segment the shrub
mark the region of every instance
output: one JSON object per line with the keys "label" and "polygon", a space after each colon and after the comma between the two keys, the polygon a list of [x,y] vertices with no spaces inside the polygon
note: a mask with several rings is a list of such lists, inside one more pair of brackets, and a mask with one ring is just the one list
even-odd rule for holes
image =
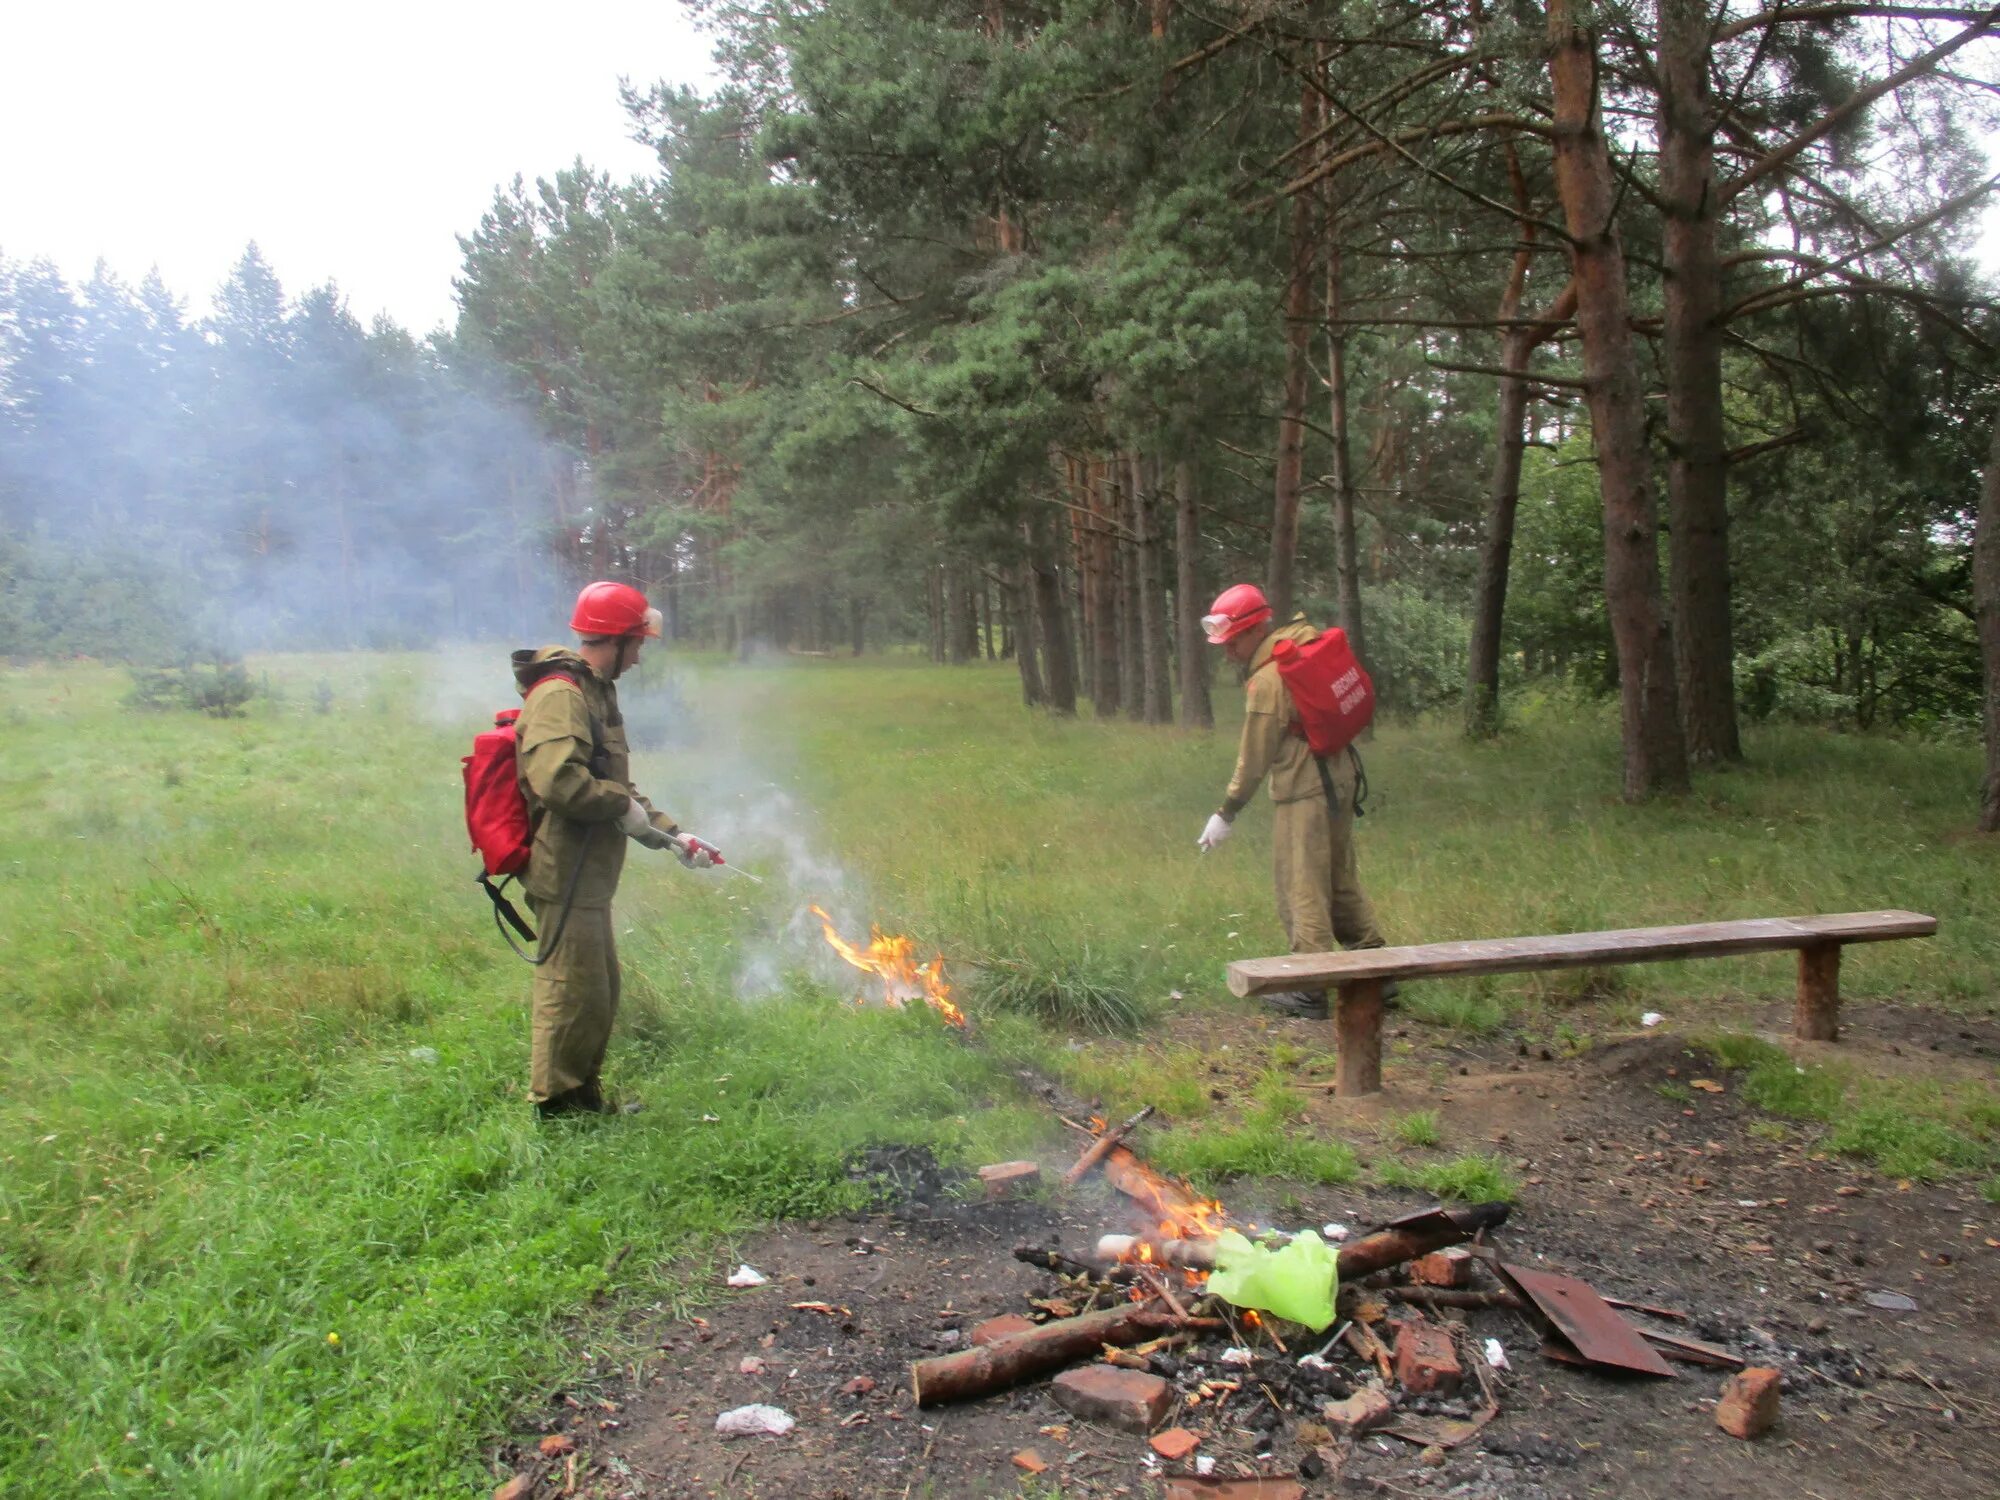
{"label": "shrub", "polygon": [[141,711],[195,710],[218,718],[240,716],[259,690],[240,661],[217,659],[210,661],[190,660],[174,666],[132,668],[133,688],[125,700],[128,706]]}

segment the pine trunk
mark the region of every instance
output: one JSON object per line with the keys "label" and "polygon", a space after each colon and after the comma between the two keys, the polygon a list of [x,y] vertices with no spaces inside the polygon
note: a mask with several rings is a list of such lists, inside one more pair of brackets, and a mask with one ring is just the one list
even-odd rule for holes
{"label": "pine trunk", "polygon": [[1200,623],[1209,601],[1200,581],[1200,522],[1192,464],[1184,460],[1175,465],[1176,531],[1176,588],[1175,611],[1179,657],[1181,700],[1180,723],[1185,727],[1211,728],[1215,722],[1209,688],[1209,650]]}
{"label": "pine trunk", "polygon": [[[1313,266],[1315,255],[1314,206],[1310,193],[1295,194],[1292,207],[1289,274],[1285,305],[1283,400],[1276,443],[1273,518],[1265,590],[1277,621],[1289,620],[1293,607],[1297,540],[1302,493],[1304,424],[1310,357]],[[1308,140],[1318,127],[1320,94],[1308,84],[1301,93],[1300,140]]]}
{"label": "pine trunk", "polygon": [[1718,196],[1714,179],[1714,117],[1709,94],[1710,8],[1706,0],[1662,0],[1659,10],[1659,171],[1664,213],[1663,344],[1668,449],[1667,504],[1673,631],[1680,708],[1689,756],[1698,763],[1741,759],[1734,697],[1730,567],[1728,551],[1727,468],[1722,379],[1722,276],[1717,247]]}
{"label": "pine trunk", "polygon": [[1979,824],[1982,832],[2000,832],[2000,413],[1996,413],[1995,428],[1981,495],[1973,548],[1973,598],[1983,666],[1986,767]]}
{"label": "pine trunk", "polygon": [[1357,494],[1353,471],[1349,424],[1349,393],[1347,377],[1343,272],[1340,249],[1336,244],[1329,252],[1326,288],[1326,304],[1329,332],[1329,383],[1334,487],[1333,496],[1339,624],[1348,637],[1349,646],[1365,667],[1368,661],[1360,591],[1356,510]]}
{"label": "pine trunk", "polygon": [[1171,686],[1166,620],[1164,565],[1158,518],[1158,502],[1146,462],[1135,454],[1131,461],[1135,521],[1141,662],[1144,720],[1149,724],[1172,723]]}
{"label": "pine trunk", "polygon": [[1119,554],[1120,647],[1121,678],[1124,685],[1123,706],[1126,717],[1142,721],[1146,714],[1143,631],[1138,523],[1137,463],[1131,456],[1114,454],[1110,460],[1117,480],[1120,531]]}
{"label": "pine trunk", "polygon": [[1575,16],[1581,0],[1551,0],[1548,7],[1556,180],[1569,234],[1585,375],[1603,501],[1606,597],[1620,674],[1625,797],[1629,800],[1688,789],[1688,769],[1678,710],[1671,632],[1663,606],[1657,551],[1657,515],[1644,428],[1644,393],[1632,339],[1624,254],[1614,221],[1615,181],[1598,109],[1596,38]]}
{"label": "pine trunk", "polygon": [[1088,606],[1091,617],[1093,706],[1098,718],[1115,716],[1119,711],[1121,696],[1119,633],[1120,616],[1117,583],[1117,545],[1113,525],[1116,515],[1116,493],[1106,464],[1093,459],[1089,467],[1089,489],[1092,507],[1090,598]]}
{"label": "pine trunk", "polygon": [[[1501,367],[1509,373],[1501,378],[1497,395],[1496,444],[1483,523],[1468,655],[1465,729],[1469,737],[1484,738],[1498,733],[1501,644],[1506,596],[1526,437],[1530,390],[1526,375],[1531,355],[1546,330],[1510,326],[1502,335]],[[1533,255],[1534,226],[1527,218],[1529,192],[1511,141],[1505,152],[1516,201],[1524,216],[1520,228],[1522,238],[1499,302],[1498,318],[1504,325],[1519,317]],[[1570,292],[1566,289],[1549,318],[1567,318]]]}
{"label": "pine trunk", "polygon": [[1010,568],[1001,595],[1003,622],[1019,673],[1024,706],[1039,707],[1045,700],[1045,692],[1033,640],[1034,601],[1032,596],[1033,572],[1031,564],[1023,563]]}
{"label": "pine trunk", "polygon": [[1031,659],[1039,642],[1044,670],[1046,700],[1051,710],[1059,715],[1074,716],[1077,705],[1076,677],[1067,606],[1047,516],[1039,511],[1029,520],[1029,569],[1034,593],[1031,608],[1035,630],[1023,632],[1020,655]]}

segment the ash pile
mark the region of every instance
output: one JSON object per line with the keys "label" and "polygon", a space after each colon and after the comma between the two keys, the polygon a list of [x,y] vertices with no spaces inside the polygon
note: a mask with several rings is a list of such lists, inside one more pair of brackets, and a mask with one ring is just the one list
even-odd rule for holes
{"label": "ash pile", "polygon": [[[966,1348],[912,1363],[910,1387],[920,1407],[937,1408],[1048,1381],[1048,1394],[1073,1420],[1048,1424],[1012,1461],[1026,1473],[1091,1482],[1137,1463],[1174,1500],[1204,1496],[1280,1500],[1338,1486],[1363,1465],[1377,1473],[1386,1454],[1411,1467],[1410,1482],[1458,1497],[1535,1494],[1536,1439],[1485,1440],[1478,1465],[1453,1462],[1503,1412],[1515,1360],[1539,1360],[1628,1379],[1673,1379],[1678,1363],[1729,1371],[1713,1419],[1737,1437],[1757,1437],[1776,1421],[1780,1374],[1689,1334],[1685,1313],[1599,1295],[1578,1279],[1512,1260],[1500,1240],[1509,1205],[1433,1206],[1375,1226],[1329,1225],[1287,1232],[1232,1222],[1223,1205],[1148,1167],[1126,1142],[1149,1110],[1113,1129],[1094,1120],[1095,1138],[1062,1180],[1067,1189],[1100,1172],[1136,1220],[1136,1231],[1103,1234],[1093,1246],[1016,1245],[1014,1256],[1051,1276],[1021,1309],[977,1324]],[[1030,1162],[983,1169],[990,1193],[1001,1195],[1040,1174]],[[1105,1452],[1105,1432],[1130,1435],[1130,1450]]]}

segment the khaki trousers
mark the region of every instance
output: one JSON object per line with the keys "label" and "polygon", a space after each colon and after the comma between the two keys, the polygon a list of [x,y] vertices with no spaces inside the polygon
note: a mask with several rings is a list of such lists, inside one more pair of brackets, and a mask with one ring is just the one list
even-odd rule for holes
{"label": "khaki trousers", "polygon": [[[572,907],[556,944],[534,974],[531,1029],[531,1099],[541,1104],[598,1081],[619,1002],[620,976],[613,932],[611,907]],[[561,912],[561,903],[528,897],[538,930],[546,937]]]}
{"label": "khaki trousers", "polygon": [[1317,952],[1385,946],[1372,905],[1360,887],[1354,843],[1351,762],[1343,756],[1331,766],[1339,807],[1331,809],[1323,794],[1274,804],[1274,882],[1278,914],[1294,953]]}

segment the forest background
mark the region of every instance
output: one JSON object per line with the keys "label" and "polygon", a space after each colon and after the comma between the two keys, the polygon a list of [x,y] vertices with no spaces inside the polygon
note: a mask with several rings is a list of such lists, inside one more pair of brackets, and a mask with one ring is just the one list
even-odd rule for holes
{"label": "forest background", "polygon": [[[1736,759],[1746,717],[1970,734],[2000,695],[2000,523],[1979,502],[1994,426],[2000,318],[1966,254],[1970,226],[1994,185],[1980,143],[1994,126],[1993,11],[1939,5],[1621,5],[947,4],[703,4],[725,80],[711,92],[630,87],[626,106],[659,171],[619,185],[586,165],[505,189],[464,239],[457,328],[420,342],[384,319],[361,328],[332,284],[291,299],[252,245],[201,320],[156,278],[68,285],[49,263],[0,263],[0,650],[127,655],[428,643],[447,636],[539,635],[577,581],[626,576],[658,596],[677,641],[826,652],[915,644],[940,661],[1009,657],[1030,705],[1205,725],[1211,670],[1196,621],[1219,585],[1245,576],[1350,632],[1392,710],[1450,709],[1485,736],[1526,688],[1620,698],[1626,796],[1685,787],[1690,763]],[[1983,818],[2000,822],[2000,738],[1992,738]]]}

